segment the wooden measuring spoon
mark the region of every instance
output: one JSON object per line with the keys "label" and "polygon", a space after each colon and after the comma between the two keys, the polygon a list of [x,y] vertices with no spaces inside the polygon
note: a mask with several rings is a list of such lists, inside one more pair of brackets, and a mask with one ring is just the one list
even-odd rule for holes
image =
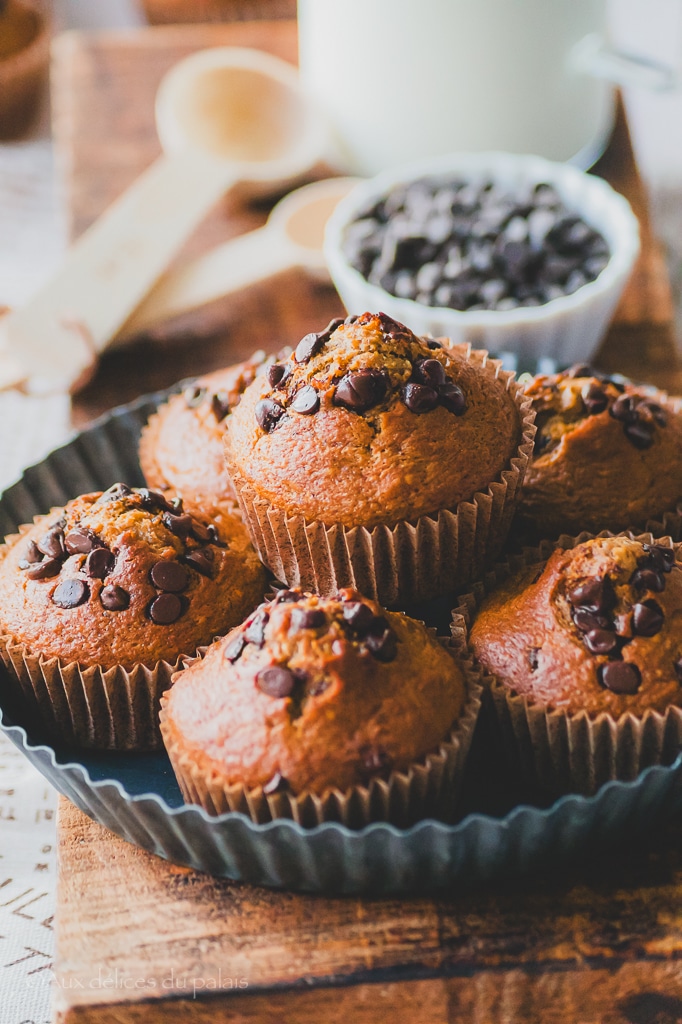
{"label": "wooden measuring spoon", "polygon": [[0,342],[7,358],[0,362],[0,386],[12,386],[28,379],[36,386],[75,390],[90,374],[101,351],[129,317],[165,269],[172,257],[212,206],[237,183],[247,183],[252,191],[267,192],[293,182],[322,158],[327,146],[326,125],[300,86],[294,67],[268,54],[242,48],[217,48],[196,53],[175,66],[164,78],[157,95],[156,122],[164,153],[71,248],[59,270],[25,307],[0,320]]}
{"label": "wooden measuring spoon", "polygon": [[357,178],[339,177],[315,182],[292,191],[275,205],[264,227],[242,235],[163,275],[149,294],[131,316],[116,339],[116,343],[122,342],[162,322],[232,293],[287,269],[300,267],[324,279],[329,277],[322,250],[326,223],[337,204],[357,182]]}

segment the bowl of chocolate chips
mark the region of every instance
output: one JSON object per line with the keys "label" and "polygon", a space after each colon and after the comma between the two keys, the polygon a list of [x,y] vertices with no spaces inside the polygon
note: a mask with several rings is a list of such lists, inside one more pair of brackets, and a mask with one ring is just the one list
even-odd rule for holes
{"label": "bowl of chocolate chips", "polygon": [[381,309],[419,334],[445,335],[501,355],[512,353],[518,366],[546,357],[563,364],[590,359],[604,334],[639,253],[639,225],[627,201],[602,180],[567,164],[554,163],[539,157],[505,153],[453,154],[384,172],[357,185],[337,207],[326,228],[325,253],[333,281],[350,314],[368,308]]}

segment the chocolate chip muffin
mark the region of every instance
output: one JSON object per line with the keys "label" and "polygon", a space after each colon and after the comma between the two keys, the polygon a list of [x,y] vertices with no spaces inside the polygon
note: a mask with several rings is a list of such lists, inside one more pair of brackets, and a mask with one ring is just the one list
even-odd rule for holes
{"label": "chocolate chip muffin", "polygon": [[500,719],[506,722],[524,754],[533,759],[538,779],[589,793],[609,778],[634,778],[645,765],[674,760],[682,745],[682,566],[670,541],[654,542],[649,534],[638,538],[623,534],[590,539],[568,550],[558,546],[545,563],[528,558],[526,566],[496,587],[482,603],[471,628],[470,642],[477,659],[497,677],[492,689]]}
{"label": "chocolate chip muffin", "polygon": [[[225,436],[228,468],[260,556],[281,579],[328,593],[346,582],[388,601],[429,596],[454,587],[456,568],[466,576],[474,553],[489,553],[505,535],[517,486],[527,459],[532,425],[511,378],[483,354],[442,341],[420,338],[385,314],[369,314],[331,322],[324,331],[305,335],[288,361],[276,363],[249,387],[229,420]],[[420,572],[415,529],[426,516],[429,572]],[[456,539],[456,523],[441,513],[453,514],[468,501],[470,518]],[[307,532],[308,548],[292,537],[298,519],[323,528]],[[344,537],[344,531],[384,531],[383,540]],[[400,565],[401,553],[411,564],[411,570]]]}
{"label": "chocolate chip muffin", "polygon": [[157,492],[116,484],[104,493],[86,494],[51,512],[6,541],[0,560],[0,655],[24,693],[34,700],[49,725],[66,739],[86,745],[120,747],[152,745],[158,733],[155,720],[159,694],[167,685],[174,662],[238,623],[262,598],[266,577],[239,518],[217,511],[211,520],[184,512],[180,499],[171,501]]}
{"label": "chocolate chip muffin", "polygon": [[236,499],[225,467],[223,440],[226,415],[240,401],[242,393],[264,366],[266,358],[264,352],[257,352],[249,360],[216,371],[198,379],[159,408],[142,431],[139,450],[140,463],[146,482],[151,488],[181,496],[186,506],[200,509],[216,507]]}
{"label": "chocolate chip muffin", "polygon": [[577,366],[564,373],[536,378],[526,389],[535,409],[537,430],[534,457],[528,469],[517,514],[519,529],[546,537],[605,529],[618,530],[640,525],[672,508],[682,496],[682,414],[679,403],[652,389],[637,387],[621,379],[596,374],[588,366]]}
{"label": "chocolate chip muffin", "polygon": [[420,623],[401,614],[388,612],[349,589],[328,600],[296,590],[284,590],[175,677],[173,689],[163,698],[161,724],[164,741],[186,800],[202,804],[211,813],[243,809],[257,820],[284,815],[312,824],[327,817],[360,823],[375,817],[404,821],[451,805],[478,708],[477,686],[450,652]]}

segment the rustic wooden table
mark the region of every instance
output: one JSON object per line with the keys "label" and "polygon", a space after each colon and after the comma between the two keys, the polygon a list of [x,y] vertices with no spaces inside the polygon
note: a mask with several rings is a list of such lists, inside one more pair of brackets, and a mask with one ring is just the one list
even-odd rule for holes
{"label": "rustic wooden table", "polygon": [[[547,877],[452,893],[443,898],[395,900],[326,899],[268,892],[173,867],[115,837],[62,800],[60,807],[60,881],[57,917],[57,995],[61,1024],[129,1024],[133,1022],[194,1021],[371,1022],[506,1022],[520,1024],[672,1024],[682,1019],[682,825],[673,825],[593,863],[574,877]],[[55,131],[65,177],[72,235],[76,237],[158,152],[152,113],[155,86],[171,63],[197,48],[221,43],[256,46],[294,60],[296,31],[290,22],[168,28],[115,36],[70,35],[57,42],[53,69]],[[115,404],[243,357],[258,346],[273,351],[343,311],[334,291],[292,271],[171,326],[156,338],[142,339],[134,348],[106,354],[95,378],[74,402],[74,422],[80,426]],[[673,310],[662,257],[650,233],[645,201],[621,109],[610,146],[596,169],[630,199],[642,221],[643,255],[599,355],[599,365],[680,391],[682,372],[673,341]],[[211,214],[184,251],[190,254],[263,223],[268,208],[222,205]]]}

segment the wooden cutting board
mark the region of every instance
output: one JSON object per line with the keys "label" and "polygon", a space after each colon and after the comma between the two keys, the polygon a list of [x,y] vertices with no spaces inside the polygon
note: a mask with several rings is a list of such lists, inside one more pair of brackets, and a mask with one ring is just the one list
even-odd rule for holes
{"label": "wooden cutting board", "polygon": [[[673,1024],[682,1018],[682,825],[648,838],[649,849],[622,849],[576,877],[538,879],[454,894],[438,900],[332,900],[263,891],[173,867],[111,835],[62,799],[59,820],[60,870],[57,916],[56,996],[61,1024],[155,1024],[163,1022],[337,1022],[419,1024],[470,1021],[480,1024]],[[175,60],[206,45],[253,45],[293,60],[297,43],[293,23],[260,23],[219,26],[183,26],[112,35],[69,34],[56,42],[53,73],[55,130],[73,236],[81,232],[159,152],[153,125],[153,93],[163,73]],[[343,311],[335,292],[293,271],[213,307],[126,351],[107,354],[95,379],[75,402],[74,421],[80,425],[115,404],[247,355],[256,347],[275,350]],[[660,252],[651,237],[645,202],[621,109],[611,144],[597,169],[630,198],[642,222],[643,255],[598,359],[601,366],[682,390],[682,376],[673,343],[670,291]],[[263,223],[268,209],[222,205],[202,225],[185,250],[192,253]],[[177,979],[196,980],[196,1000]]]}

